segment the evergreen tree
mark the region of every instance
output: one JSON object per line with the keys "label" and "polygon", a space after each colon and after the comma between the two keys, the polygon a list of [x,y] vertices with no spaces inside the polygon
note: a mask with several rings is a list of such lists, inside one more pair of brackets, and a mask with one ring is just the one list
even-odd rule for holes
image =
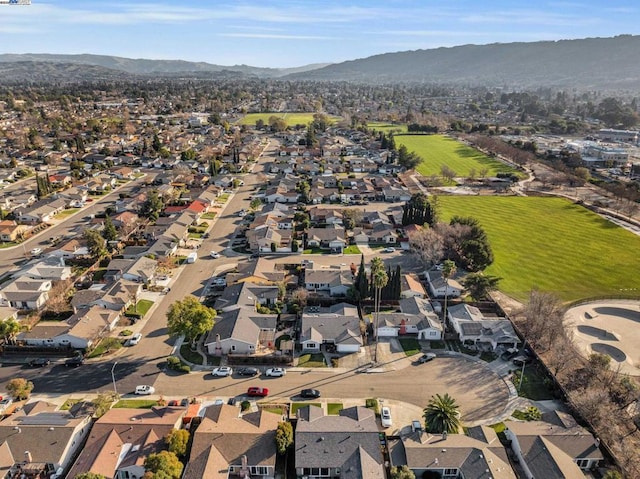
{"label": "evergreen tree", "polygon": [[161,147],[162,146],[159,138],[157,134],[154,134],[152,142],[152,148],[156,153],[160,151]]}
{"label": "evergreen tree", "polygon": [[118,237],[118,233],[116,228],[113,223],[109,215],[106,215],[104,226],[102,233],[102,237],[107,241],[105,242],[116,241]]}
{"label": "evergreen tree", "polygon": [[368,282],[365,268],[364,255],[361,255],[361,261],[359,269],[357,274],[355,283],[358,294],[360,300],[364,299],[369,296]]}

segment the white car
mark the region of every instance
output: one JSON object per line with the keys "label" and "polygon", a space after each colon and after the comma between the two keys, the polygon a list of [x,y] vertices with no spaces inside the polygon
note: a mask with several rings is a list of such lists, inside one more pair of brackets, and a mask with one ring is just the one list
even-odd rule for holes
{"label": "white car", "polygon": [[389,407],[382,407],[381,410],[381,425],[386,428],[392,426],[392,421],[391,412]]}
{"label": "white car", "polygon": [[383,249],[382,252],[387,253],[391,253],[395,252],[395,248],[393,247],[387,247]]}
{"label": "white car", "polygon": [[285,369],[281,368],[270,368],[265,371],[265,376],[270,377],[283,377],[286,373]]}
{"label": "white car", "polygon": [[215,251],[211,251],[210,254],[211,257],[215,259],[216,259],[220,258],[220,254]]}
{"label": "white car", "polygon": [[6,397],[1,400],[0,401],[0,413],[2,413],[11,405],[13,401],[12,398],[8,397]]}
{"label": "white car", "polygon": [[35,248],[34,248],[30,251],[31,255],[36,256],[40,255],[42,253],[42,249],[38,247],[37,247]]}
{"label": "white car", "polygon": [[140,385],[135,387],[135,394],[138,395],[151,395],[155,393],[155,388],[151,386],[147,385]]}
{"label": "white car", "polygon": [[222,366],[224,367],[217,367],[212,370],[211,375],[213,376],[220,377],[224,377],[231,376],[233,372],[232,368],[227,366]]}
{"label": "white car", "polygon": [[133,346],[138,344],[142,338],[142,334],[140,333],[136,333],[129,339],[127,343],[129,346]]}

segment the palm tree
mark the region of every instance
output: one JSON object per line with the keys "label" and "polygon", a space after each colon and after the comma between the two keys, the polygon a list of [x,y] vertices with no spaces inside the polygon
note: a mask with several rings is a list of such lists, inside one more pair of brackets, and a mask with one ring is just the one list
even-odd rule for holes
{"label": "palm tree", "polygon": [[424,410],[423,416],[425,420],[425,426],[427,431],[433,433],[457,433],[461,425],[459,407],[456,403],[455,399],[445,392],[444,396],[437,394],[431,397],[427,406]]}
{"label": "palm tree", "polygon": [[445,304],[444,308],[443,317],[444,322],[446,322],[447,308],[447,301],[449,292],[448,283],[448,279],[455,274],[457,268],[455,262],[446,259],[443,263],[441,274],[445,281]]}
{"label": "palm tree", "polygon": [[21,331],[21,325],[17,320],[13,319],[9,319],[5,321],[0,321],[0,336],[3,337],[6,344],[10,344],[14,339],[17,334]]}
{"label": "palm tree", "polygon": [[384,264],[381,258],[377,257],[373,257],[371,264],[371,270],[372,284],[374,288],[374,301],[375,313],[374,336],[375,343],[374,356],[374,362],[377,362],[377,351],[378,339],[377,330],[380,302],[381,290],[388,282],[388,276],[384,268]]}

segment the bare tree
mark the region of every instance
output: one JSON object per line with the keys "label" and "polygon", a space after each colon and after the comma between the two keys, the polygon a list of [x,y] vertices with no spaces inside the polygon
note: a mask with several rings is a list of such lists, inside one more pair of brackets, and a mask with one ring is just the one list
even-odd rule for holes
{"label": "bare tree", "polygon": [[442,259],[444,250],[444,243],[442,238],[435,229],[425,227],[411,235],[410,240],[410,244],[412,248],[426,265],[432,265],[438,263]]}
{"label": "bare tree", "polygon": [[519,325],[525,337],[534,347],[546,350],[549,350],[558,339],[559,336],[564,338],[565,330],[563,322],[565,311],[559,298],[553,294],[539,291],[534,289],[530,294],[529,301],[525,306],[518,316],[522,317],[520,318]]}

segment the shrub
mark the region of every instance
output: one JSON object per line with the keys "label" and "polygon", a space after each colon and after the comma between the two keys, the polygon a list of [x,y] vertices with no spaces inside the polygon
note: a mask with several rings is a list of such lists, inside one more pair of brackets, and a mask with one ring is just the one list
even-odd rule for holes
{"label": "shrub", "polygon": [[250,401],[246,400],[245,400],[241,402],[241,411],[246,411],[250,409],[251,405]]}
{"label": "shrub", "polygon": [[169,356],[167,359],[167,367],[172,370],[185,373],[190,373],[191,369],[189,365],[183,363],[178,357],[174,356]]}
{"label": "shrub", "polygon": [[125,336],[130,336],[134,333],[130,330],[128,329],[124,329],[120,334],[120,335]]}
{"label": "shrub", "polygon": [[365,407],[368,408],[373,409],[376,415],[380,415],[380,408],[378,400],[375,398],[367,398],[365,402]]}

